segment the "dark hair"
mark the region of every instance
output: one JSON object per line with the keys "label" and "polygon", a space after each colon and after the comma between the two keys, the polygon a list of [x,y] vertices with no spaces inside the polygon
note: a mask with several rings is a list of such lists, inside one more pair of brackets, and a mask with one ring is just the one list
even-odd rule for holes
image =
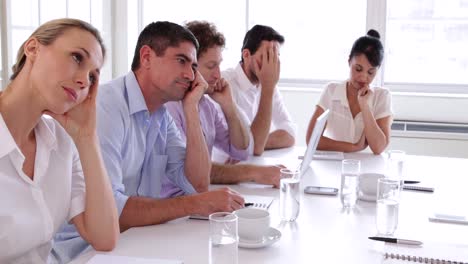
{"label": "dark hair", "polygon": [[199,57],[210,48],[217,46],[224,48],[225,46],[225,38],[223,34],[217,31],[217,29],[215,25],[206,21],[192,21],[185,23],[185,27],[191,31],[199,42],[199,49],[197,54],[197,58],[201,58]]}
{"label": "dark hair", "polygon": [[[271,27],[262,25],[255,25],[247,32],[244,38],[242,47],[241,52],[245,49],[249,50],[251,54],[254,54],[258,49],[262,41],[276,41],[283,45],[284,41],[284,37]],[[243,61],[242,55],[240,60]]]}
{"label": "dark hair", "polygon": [[383,61],[384,55],[384,51],[383,46],[380,40],[380,35],[375,29],[370,29],[367,33],[367,35],[359,38],[355,41],[352,47],[351,51],[349,55],[349,61],[355,56],[363,54],[365,55],[369,62],[373,67],[379,67]]}
{"label": "dark hair", "polygon": [[105,58],[106,50],[101,36],[98,30],[90,24],[84,21],[78,19],[66,18],[62,18],[49,21],[43,24],[36,29],[30,36],[20,47],[17,53],[16,63],[12,67],[12,74],[9,80],[14,80],[23,68],[26,61],[26,56],[24,52],[24,45],[29,39],[33,37],[37,39],[39,43],[46,46],[51,44],[67,30],[72,28],[76,28],[87,31],[93,35],[96,39],[100,45],[102,52],[103,58]]}
{"label": "dark hair", "polygon": [[193,43],[198,52],[199,45],[197,40],[193,34],[187,29],[177,24],[171,22],[165,21],[159,21],[157,22],[153,22],[146,26],[140,34],[137,43],[131,68],[133,71],[137,70],[140,66],[140,50],[144,45],[148,45],[156,54],[156,56],[163,56],[165,52],[168,47],[178,47],[180,43],[185,42],[189,42]]}

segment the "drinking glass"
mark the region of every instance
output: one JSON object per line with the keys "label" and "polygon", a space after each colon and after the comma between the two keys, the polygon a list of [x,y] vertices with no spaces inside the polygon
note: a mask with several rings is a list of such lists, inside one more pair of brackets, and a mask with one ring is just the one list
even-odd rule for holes
{"label": "drinking glass", "polygon": [[300,207],[300,178],[299,180],[300,170],[281,169],[280,190],[280,219],[283,221],[295,221],[298,216]]}
{"label": "drinking glass", "polygon": [[389,150],[387,153],[388,156],[387,161],[387,167],[386,178],[398,180],[402,181],[403,177],[404,165],[406,154],[404,151],[400,150]]}
{"label": "drinking glass", "polygon": [[398,222],[400,191],[400,180],[384,178],[378,179],[377,192],[376,224],[377,230],[379,234],[388,236],[393,234],[397,228]]}
{"label": "drinking glass", "polygon": [[352,208],[355,206],[358,196],[358,190],[360,169],[361,165],[360,160],[346,159],[342,161],[341,179],[340,198],[342,204],[344,208]]}
{"label": "drinking glass", "polygon": [[223,263],[234,264],[238,264],[238,217],[234,213],[222,212],[218,212],[210,215],[209,218],[210,227],[209,244],[209,264],[219,264]]}

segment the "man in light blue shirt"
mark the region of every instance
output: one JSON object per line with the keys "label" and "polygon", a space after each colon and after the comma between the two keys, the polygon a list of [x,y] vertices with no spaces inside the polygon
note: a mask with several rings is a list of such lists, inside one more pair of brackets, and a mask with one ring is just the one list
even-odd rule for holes
{"label": "man in light blue shirt", "polygon": [[[137,43],[131,72],[100,87],[98,99],[98,131],[104,162],[111,180],[119,214],[120,228],[122,232],[132,227],[159,224],[177,218],[193,214],[207,215],[217,211],[232,211],[243,207],[244,201],[239,194],[227,188],[208,191],[211,163],[201,127],[198,108],[199,101],[208,87],[206,82],[197,70],[197,55],[198,43],[192,33],[179,25],[168,22],[150,23],[141,33]],[[82,240],[71,226],[67,225],[62,231],[56,235],[52,257],[59,262],[67,262],[83,251],[88,245]],[[187,123],[186,143],[181,139],[178,129],[166,109],[164,102],[182,100]],[[182,190],[185,196],[171,198],[161,196],[161,178],[163,174],[173,184]]]}

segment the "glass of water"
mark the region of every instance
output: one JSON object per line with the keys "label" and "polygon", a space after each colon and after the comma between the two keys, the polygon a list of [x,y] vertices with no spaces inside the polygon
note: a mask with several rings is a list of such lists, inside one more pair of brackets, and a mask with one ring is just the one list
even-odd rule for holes
{"label": "glass of water", "polygon": [[346,159],[342,161],[341,180],[340,199],[342,204],[344,208],[353,208],[357,202],[358,194],[359,177],[361,166],[360,160]]}
{"label": "glass of water", "polygon": [[387,173],[386,178],[394,179],[397,180],[401,180],[403,179],[404,167],[404,163],[406,155],[405,151],[399,150],[389,150],[387,153],[388,156],[387,161]]}
{"label": "glass of water", "polygon": [[232,264],[238,264],[238,217],[234,213],[222,212],[218,212],[210,215],[209,218],[210,225],[209,246],[209,264],[219,264],[223,263]]}
{"label": "glass of water", "polygon": [[300,178],[299,180],[300,170],[281,169],[280,190],[280,219],[283,221],[295,221],[298,216],[299,212],[300,204]]}
{"label": "glass of water", "polygon": [[388,236],[393,234],[397,228],[398,222],[399,203],[400,195],[400,180],[384,178],[378,179],[377,192],[376,224],[377,230],[379,234]]}

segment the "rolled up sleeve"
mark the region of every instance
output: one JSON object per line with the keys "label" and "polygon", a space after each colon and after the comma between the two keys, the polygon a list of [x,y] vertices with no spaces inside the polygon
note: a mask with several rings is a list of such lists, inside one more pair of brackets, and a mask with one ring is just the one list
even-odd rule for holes
{"label": "rolled up sleeve", "polygon": [[393,115],[392,106],[392,99],[389,90],[385,89],[380,89],[378,94],[375,94],[375,99],[374,105],[375,103],[374,110],[375,108],[374,116],[376,120],[387,117]]}
{"label": "rolled up sleeve", "polygon": [[86,190],[84,176],[80,160],[79,155],[75,146],[73,144],[73,157],[72,178],[72,182],[71,203],[67,220],[69,221],[76,216],[85,211],[85,202]]}
{"label": "rolled up sleeve", "polygon": [[185,165],[186,149],[186,145],[183,139],[181,138],[179,130],[171,116],[167,114],[165,119],[167,122],[167,131],[166,138],[167,142],[166,147],[166,155],[168,156],[167,163],[166,173],[167,177],[171,182],[182,190],[186,194],[192,194],[196,193],[196,191],[185,175]]}
{"label": "rolled up sleeve", "polygon": [[281,95],[277,89],[276,89],[274,94],[273,101],[273,106],[272,121],[275,129],[280,130],[284,130],[294,138],[296,137],[297,126],[292,120],[285,106]]}
{"label": "rolled up sleeve", "polygon": [[[245,149],[240,149],[234,146],[231,141],[229,130],[226,120],[223,113],[218,111],[214,108],[215,124],[215,128],[216,132],[214,146],[222,150],[228,154],[232,158],[238,160],[246,160],[248,156],[249,152],[248,151],[248,147]],[[245,125],[244,121],[241,120],[239,121]]]}

